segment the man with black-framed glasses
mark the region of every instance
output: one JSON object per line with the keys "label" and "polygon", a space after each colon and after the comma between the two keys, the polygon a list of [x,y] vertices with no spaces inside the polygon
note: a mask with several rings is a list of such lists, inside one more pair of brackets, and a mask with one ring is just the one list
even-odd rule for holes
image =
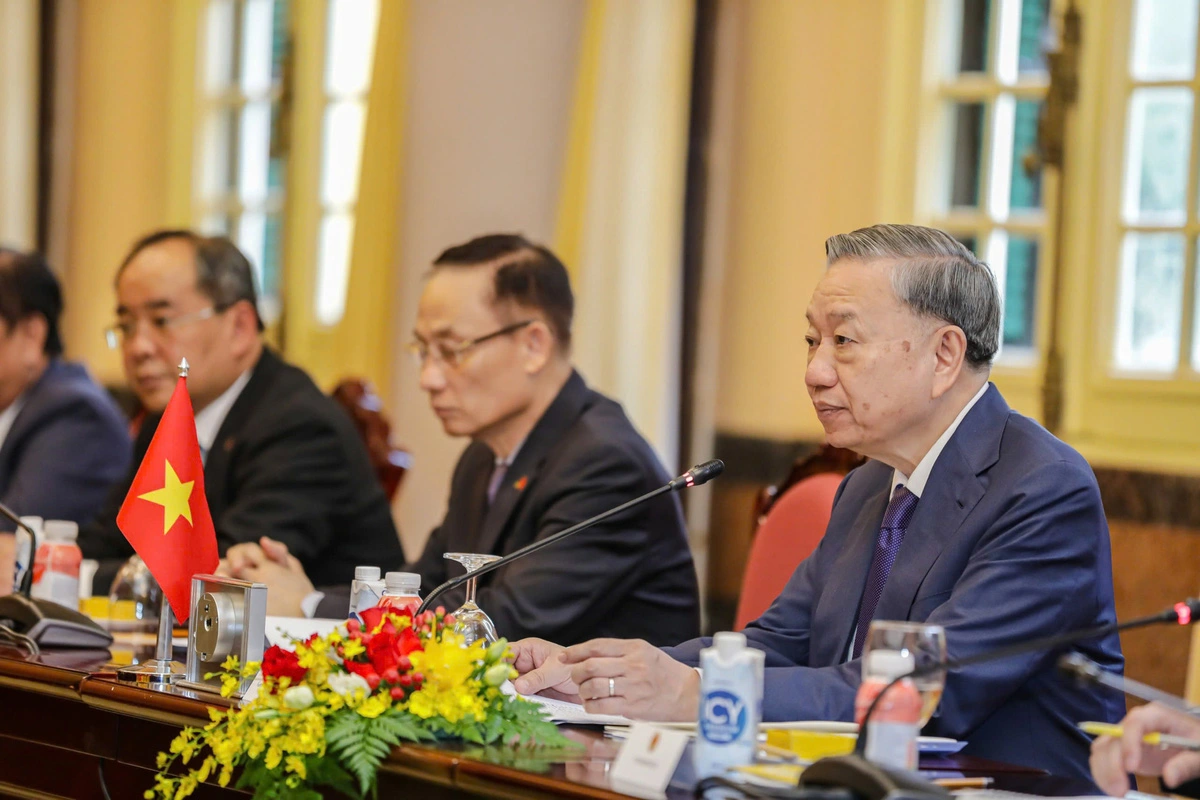
{"label": "man with black-framed glasses", "polygon": [[308,570],[322,582],[349,581],[356,566],[381,556],[403,557],[389,505],[351,420],[303,371],[284,362],[264,345],[251,264],[233,243],[223,237],[203,237],[185,229],[154,232],[135,243],[118,270],[116,280],[116,322],[105,331],[109,346],[120,350],[129,385],[148,412],[134,447],[134,469],[116,485],[96,521],[81,531],[79,541],[85,556],[103,560],[95,588],[104,592],[119,565],[134,552],[116,526],[116,516],[177,381],[177,366],[185,356],[190,366],[188,384],[204,466],[205,487],[221,553],[237,543],[255,541],[264,534],[286,543]]}
{"label": "man with black-framed glasses", "polygon": [[[446,552],[505,554],[662,485],[670,477],[617,403],[590,389],[570,364],[571,330],[574,301],[566,269],[552,252],[517,235],[487,235],[447,250],[435,261],[421,297],[410,351],[420,367],[420,383],[447,434],[471,438],[454,471],[446,516],[409,570],[420,573],[425,592],[452,576]],[[666,645],[700,629],[697,580],[678,500],[673,494],[649,503],[481,578],[477,602],[510,640],[533,634],[579,642],[595,636],[641,636]],[[227,565],[236,576],[268,583],[271,613],[345,617],[349,595],[345,587],[318,592],[284,548],[271,541],[231,549]],[[444,596],[439,603],[452,610],[463,601],[462,591]],[[366,563],[397,570],[401,564],[378,559]]]}

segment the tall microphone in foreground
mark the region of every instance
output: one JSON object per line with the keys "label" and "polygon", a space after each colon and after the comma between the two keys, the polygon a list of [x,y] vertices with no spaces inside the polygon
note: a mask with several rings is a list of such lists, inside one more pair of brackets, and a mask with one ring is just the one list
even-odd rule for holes
{"label": "tall microphone in foreground", "polygon": [[1190,598],[1160,612],[1121,623],[1114,622],[1004,646],[958,659],[946,659],[928,664],[896,677],[883,688],[868,707],[860,724],[854,755],[821,759],[803,772],[800,781],[800,787],[820,787],[835,786],[852,788],[886,784],[904,789],[910,797],[939,798],[949,797],[946,792],[909,774],[884,768],[867,761],[864,757],[869,735],[868,725],[882,698],[896,685],[905,679],[924,676],[944,670],[948,671],[1036,652],[1051,652],[1073,644],[1117,632],[1158,624],[1190,625],[1200,614],[1200,599]]}
{"label": "tall microphone in foreground", "polygon": [[447,581],[436,587],[425,599],[415,613],[421,613],[428,609],[436,598],[474,578],[495,570],[618,514],[659,496],[701,485],[719,476],[724,471],[724,462],[714,459],[695,466],[667,483],[643,495],[545,538],[533,542],[499,559],[470,572]]}

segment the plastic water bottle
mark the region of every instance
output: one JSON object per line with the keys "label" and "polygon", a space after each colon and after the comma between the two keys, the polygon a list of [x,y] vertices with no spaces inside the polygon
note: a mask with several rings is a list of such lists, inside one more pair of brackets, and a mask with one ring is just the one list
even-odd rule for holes
{"label": "plastic water bottle", "polygon": [[349,616],[354,617],[359,610],[376,606],[383,595],[385,590],[385,584],[381,577],[381,571],[379,567],[367,566],[360,566],[355,568],[355,576],[352,582],[349,610]]}
{"label": "plastic water bottle", "polygon": [[698,733],[695,749],[695,762],[698,775],[702,777],[719,774],[733,766],[753,763],[757,742],[757,733],[761,715],[765,654],[759,650],[747,648],[745,634],[734,632],[723,632],[715,634],[712,646],[701,651],[700,664],[702,673]]}
{"label": "plastic water bottle", "polygon": [[[867,744],[864,755],[867,759],[881,766],[898,769],[916,770],[918,766],[918,742],[922,704],[920,694],[912,680],[904,678],[891,687],[879,701],[866,725]],[[864,676],[855,699],[856,721],[862,726],[867,709],[884,688],[894,679],[912,672],[914,665],[913,654],[906,652],[883,650],[871,650],[863,661]]]}
{"label": "plastic water bottle", "polygon": [[[14,567],[14,591],[19,590],[25,574],[32,569],[34,553],[35,542],[30,539],[30,534],[22,528],[15,531],[16,545]],[[20,520],[38,533],[38,539],[43,538],[43,518],[36,516],[21,516]]]}
{"label": "plastic water bottle", "polygon": [[385,590],[378,604],[379,607],[399,611],[406,609],[414,613],[422,601],[419,593],[421,578],[419,574],[403,572],[388,572],[385,576]]}
{"label": "plastic water bottle", "polygon": [[38,547],[34,560],[33,572],[32,597],[48,600],[73,609],[78,608],[80,566],[82,559],[82,553],[77,543],[78,525],[72,521],[49,520],[44,523],[44,542]]}

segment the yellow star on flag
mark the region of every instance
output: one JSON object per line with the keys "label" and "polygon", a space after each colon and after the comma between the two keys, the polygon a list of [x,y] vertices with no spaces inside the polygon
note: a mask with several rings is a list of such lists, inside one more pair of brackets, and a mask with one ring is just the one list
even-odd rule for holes
{"label": "yellow star on flag", "polygon": [[189,500],[195,481],[181,482],[169,461],[165,461],[165,484],[163,488],[139,495],[139,498],[162,506],[164,510],[163,532],[165,536],[180,516],[184,517],[190,525],[192,521],[192,514]]}

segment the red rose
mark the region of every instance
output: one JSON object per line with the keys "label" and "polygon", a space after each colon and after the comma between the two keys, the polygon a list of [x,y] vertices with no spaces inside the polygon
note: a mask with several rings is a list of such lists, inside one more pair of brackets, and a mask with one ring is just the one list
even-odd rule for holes
{"label": "red rose", "polygon": [[366,643],[366,652],[372,666],[377,673],[381,674],[396,667],[399,655],[397,635],[387,630],[389,626],[385,624],[384,630],[372,637],[370,641]]}
{"label": "red rose", "polygon": [[403,629],[398,636],[398,656],[406,656],[415,651],[423,650],[419,637],[413,629],[411,627]]}
{"label": "red rose", "polygon": [[277,678],[288,677],[294,685],[304,679],[308,669],[300,666],[297,655],[293,651],[285,650],[274,644],[264,654],[262,664],[262,671],[264,676]]}
{"label": "red rose", "polygon": [[362,628],[364,632],[370,632],[374,631],[384,615],[385,610],[376,606],[358,612],[359,616],[362,621]]}

